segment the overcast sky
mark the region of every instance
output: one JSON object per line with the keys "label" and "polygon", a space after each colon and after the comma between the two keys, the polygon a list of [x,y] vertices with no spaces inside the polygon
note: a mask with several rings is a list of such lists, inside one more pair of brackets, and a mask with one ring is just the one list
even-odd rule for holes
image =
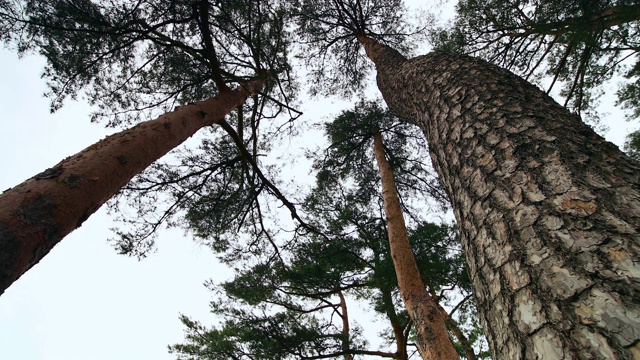
{"label": "overcast sky", "polygon": [[[207,322],[210,295],[202,285],[205,280],[214,276],[221,281],[230,273],[216,261],[212,253],[184,237],[182,231],[164,231],[158,244],[158,252],[141,262],[118,254],[106,243],[112,224],[102,208],[58,245],[47,256],[9,288],[0,298],[0,358],[37,360],[170,359],[165,345],[183,341],[183,328],[178,319],[179,312]],[[15,185],[99,140],[109,133],[101,125],[89,123],[89,107],[82,103],[69,102],[56,114],[49,114],[49,101],[42,96],[46,88],[40,76],[44,60],[32,56],[19,60],[14,53],[2,49],[0,53],[0,154],[0,191]],[[624,122],[620,113],[610,109],[612,113],[608,138],[620,146],[632,125]],[[613,102],[613,96],[602,102],[610,106]]]}

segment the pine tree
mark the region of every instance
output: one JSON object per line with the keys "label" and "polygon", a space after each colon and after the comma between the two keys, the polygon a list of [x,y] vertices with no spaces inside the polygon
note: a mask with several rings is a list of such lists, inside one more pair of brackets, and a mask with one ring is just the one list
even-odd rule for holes
{"label": "pine tree", "polygon": [[445,50],[451,50],[481,57],[491,62],[514,72],[527,80],[541,83],[548,94],[558,87],[564,106],[589,120],[598,120],[597,107],[599,99],[612,79],[624,79],[618,93],[618,105],[631,110],[628,117],[637,118],[640,113],[637,97],[639,64],[638,59],[638,25],[640,21],[640,2],[633,0],[548,1],[533,2],[514,0],[460,0],[457,5],[456,20],[451,28],[444,31],[435,31],[433,35],[436,45]]}
{"label": "pine tree", "polygon": [[[297,236],[294,242],[284,242],[280,258],[256,254],[243,262],[233,261],[233,266],[240,269],[233,280],[219,285],[210,284],[217,296],[211,312],[225,320],[218,326],[208,328],[193,320],[182,317],[188,335],[184,343],[171,346],[171,351],[182,359],[211,359],[219,357],[244,359],[253,358],[309,359],[326,358],[383,357],[407,360],[413,351],[408,343],[420,338],[421,325],[412,322],[401,304],[398,281],[391,254],[380,189],[381,179],[374,166],[373,128],[381,128],[387,137],[386,151],[398,180],[398,187],[403,195],[403,209],[412,215],[417,212],[409,203],[431,201],[431,195],[442,196],[428,169],[420,160],[420,155],[413,145],[422,137],[420,133],[401,123],[374,103],[361,102],[354,109],[343,112],[324,127],[331,143],[325,151],[313,151],[314,167],[317,171],[316,184],[304,201],[303,212],[320,232]],[[408,252],[415,251],[418,263],[414,276],[430,285],[421,289],[434,299],[437,316],[447,319],[447,326],[454,332],[461,352],[469,360],[475,359],[473,337],[474,307],[470,297],[468,280],[456,232],[449,226],[425,222],[421,216],[410,216],[411,224],[405,244],[412,244]],[[354,318],[348,310],[354,304],[353,299],[370,306],[372,316],[381,317],[390,325],[379,335],[395,347],[396,352],[372,349],[367,344],[367,333],[362,332],[362,319]],[[457,313],[450,316],[438,303],[451,302],[456,296],[462,295],[463,300],[455,306]],[[469,323],[458,324],[455,319],[469,318]],[[446,329],[443,336],[450,337]]]}
{"label": "pine tree", "polygon": [[325,42],[315,35],[323,33],[328,44],[359,41],[376,68],[378,87],[392,112],[422,129],[427,139],[432,160],[454,208],[483,324],[495,359],[632,358],[637,355],[640,336],[639,270],[636,262],[640,205],[638,187],[640,168],[614,146],[596,134],[575,115],[534,86],[511,73],[483,61],[459,54],[434,53],[409,59],[385,43],[385,34],[397,34],[393,27],[403,15],[387,15],[389,1],[360,1],[352,0],[318,4],[304,1],[300,13],[301,29],[315,28],[299,33],[326,54]]}
{"label": "pine tree", "polygon": [[397,192],[393,172],[385,154],[382,136],[379,129],[374,129],[374,151],[382,182],[382,190],[389,237],[390,250],[398,280],[398,285],[404,303],[417,331],[417,342],[420,353],[423,358],[438,360],[456,360],[458,355],[450,338],[445,324],[445,320],[436,299],[428,293],[419,271],[409,240],[399,198]]}

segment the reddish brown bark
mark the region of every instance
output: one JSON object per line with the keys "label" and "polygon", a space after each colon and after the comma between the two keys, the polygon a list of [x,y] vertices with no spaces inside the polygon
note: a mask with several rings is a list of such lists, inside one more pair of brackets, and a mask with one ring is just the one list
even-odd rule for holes
{"label": "reddish brown bark", "polygon": [[109,136],[78,153],[65,159],[53,167],[0,194],[0,295],[12,283],[41,259],[65,236],[78,227],[133,177],[202,128],[223,121],[226,114],[241,104],[262,85],[262,81],[257,81],[235,90],[227,90],[212,98],[179,108],[154,120],[144,122],[122,132]]}
{"label": "reddish brown bark", "polygon": [[455,360],[459,359],[458,355],[449,336],[444,320],[439,310],[439,306],[427,292],[418,269],[409,241],[391,167],[387,161],[385,156],[381,134],[377,130],[374,134],[374,151],[382,180],[382,188],[391,254],[398,281],[399,290],[409,315],[416,327],[418,351],[424,359],[441,360]]}
{"label": "reddish brown bark", "polygon": [[398,360],[408,360],[407,347],[407,337],[401,323],[400,319],[395,311],[393,302],[391,292],[388,288],[383,288],[385,289],[381,289],[382,294],[382,298],[386,309],[387,316],[391,323],[392,328],[396,342],[396,351]]}
{"label": "reddish brown bark", "polygon": [[339,288],[337,291],[340,301],[341,313],[340,315],[342,319],[343,326],[343,330],[342,349],[344,353],[345,351],[344,358],[346,360],[353,360],[353,356],[350,352],[350,326],[349,322],[348,311],[346,301],[342,292]]}

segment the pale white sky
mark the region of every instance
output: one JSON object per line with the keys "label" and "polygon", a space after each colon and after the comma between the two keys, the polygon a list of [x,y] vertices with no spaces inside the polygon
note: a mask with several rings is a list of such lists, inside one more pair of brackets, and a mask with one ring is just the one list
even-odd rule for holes
{"label": "pale white sky", "polygon": [[[211,295],[202,285],[205,280],[215,276],[217,280],[223,281],[228,271],[218,263],[210,251],[197,245],[179,231],[164,231],[158,243],[158,252],[141,262],[118,254],[106,243],[112,224],[102,208],[56,247],[37,265],[24,275],[0,297],[0,358],[37,360],[172,359],[165,346],[183,341],[183,328],[178,319],[179,312],[208,323],[208,305]],[[0,191],[15,185],[104,137],[108,132],[101,125],[90,124],[88,118],[89,108],[82,103],[70,102],[56,114],[49,114],[49,101],[42,97],[45,87],[40,75],[44,61],[34,56],[19,60],[14,53],[2,49],[0,59]],[[625,123],[620,112],[611,110],[609,139],[620,146],[633,124]],[[612,96],[602,102],[610,108],[613,103]]]}

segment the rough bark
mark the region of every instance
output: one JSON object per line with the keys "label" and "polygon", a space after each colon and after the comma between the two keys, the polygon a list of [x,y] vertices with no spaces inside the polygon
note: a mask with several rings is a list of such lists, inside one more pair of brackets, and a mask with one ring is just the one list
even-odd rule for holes
{"label": "rough bark", "polygon": [[418,269],[409,240],[396,188],[392,170],[385,156],[381,133],[377,130],[374,135],[374,151],[382,180],[382,188],[391,254],[398,282],[399,291],[409,315],[416,327],[418,350],[423,359],[438,360],[458,360],[459,358],[451,340],[438,306],[428,293]]}
{"label": "rough bark", "polygon": [[572,114],[534,86],[509,72],[477,59],[459,55],[435,53],[408,60],[394,50],[361,35],[359,39],[376,65],[378,86],[391,110],[422,128],[428,140],[432,161],[451,200],[459,227],[482,323],[495,359],[640,359],[640,238],[640,167]]}
{"label": "rough bark", "polygon": [[24,273],[39,261],[65,236],[78,227],[133,177],[202,128],[223,121],[226,114],[242,103],[262,85],[261,80],[235,90],[227,90],[212,98],[179,108],[154,120],[148,121],[116,134],[111,135],[39,174],[0,194],[0,294]]}
{"label": "rough bark", "polygon": [[[396,359],[401,360],[408,360],[407,345],[408,334],[405,334],[406,330],[410,327],[408,323],[405,327],[395,309],[395,304],[392,295],[392,289],[387,283],[376,277],[374,280],[374,286],[379,289],[384,308],[392,329],[394,335],[396,346]],[[376,266],[380,266],[380,250],[377,246],[373,248],[374,256],[374,261]]]}

